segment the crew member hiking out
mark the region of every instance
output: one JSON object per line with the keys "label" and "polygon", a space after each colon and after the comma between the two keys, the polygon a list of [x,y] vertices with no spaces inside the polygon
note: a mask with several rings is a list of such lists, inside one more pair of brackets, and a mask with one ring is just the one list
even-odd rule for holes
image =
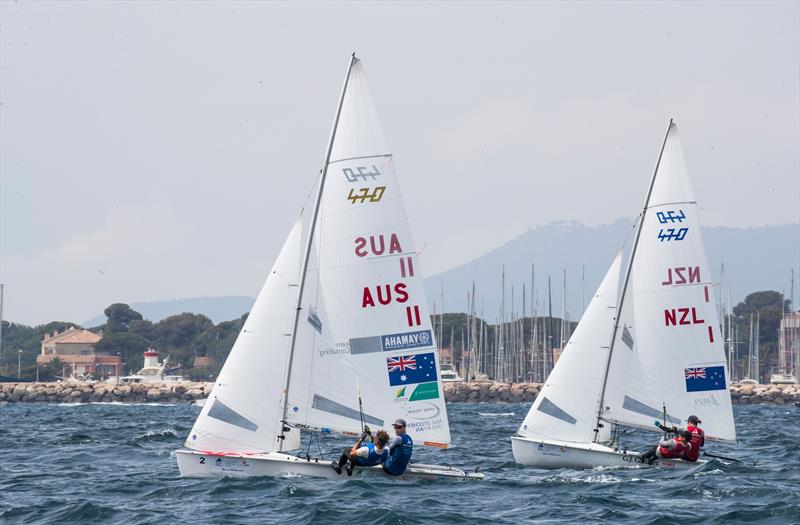
{"label": "crew member hiking out", "polygon": [[[697,461],[701,453],[701,449],[704,445],[705,440],[704,435],[704,431],[698,426],[702,423],[696,415],[691,415],[687,420],[687,425],[685,430],[691,434],[691,438],[689,441],[691,447],[684,452],[683,459],[693,462]],[[667,432],[677,433],[678,429],[675,426],[668,428],[656,421],[656,426]]]}
{"label": "crew member hiking out", "polygon": [[352,476],[353,470],[356,466],[362,466],[366,467],[378,465],[385,461],[388,457],[388,451],[385,447],[389,440],[389,436],[387,432],[383,430],[378,431],[373,442],[364,444],[368,437],[372,434],[367,426],[365,430],[356,442],[351,448],[345,448],[339,460],[332,465],[337,474],[341,474],[343,465],[347,464],[346,471],[348,476]]}
{"label": "crew member hiking out", "polygon": [[669,459],[674,459],[683,458],[684,454],[691,448],[689,441],[692,435],[686,430],[680,430],[674,438],[662,440],[658,445],[653,447],[641,456],[643,460],[649,464],[653,464],[656,458]]}
{"label": "crew member hiking out", "polygon": [[396,434],[388,444],[389,457],[383,464],[383,470],[388,474],[395,476],[399,476],[404,473],[410,461],[413,449],[413,441],[410,436],[406,433],[406,422],[402,419],[398,419],[392,424]]}

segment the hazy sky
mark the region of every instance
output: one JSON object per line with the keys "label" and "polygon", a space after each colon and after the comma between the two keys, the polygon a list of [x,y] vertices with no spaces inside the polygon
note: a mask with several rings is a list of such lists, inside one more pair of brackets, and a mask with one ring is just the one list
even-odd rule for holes
{"label": "hazy sky", "polygon": [[395,160],[425,274],[437,273],[483,253],[535,225],[568,218],[596,225],[639,212],[669,117],[676,119],[705,225],[750,226],[800,222],[800,2],[596,3],[412,3],[10,2],[0,2],[0,176],[0,279],[6,286],[4,319],[27,323],[88,319],[114,301],[134,302],[182,297],[256,294],[320,168],[349,53],[357,51],[366,68],[374,100]]}

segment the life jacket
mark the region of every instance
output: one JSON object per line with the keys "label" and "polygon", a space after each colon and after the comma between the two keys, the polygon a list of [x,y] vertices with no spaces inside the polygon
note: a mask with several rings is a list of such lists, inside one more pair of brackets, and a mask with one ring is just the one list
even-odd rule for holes
{"label": "life jacket", "polygon": [[367,458],[357,457],[352,461],[361,466],[371,466],[378,465],[383,462],[386,461],[389,456],[388,452],[385,448],[381,450],[381,453],[377,453],[376,448],[374,443],[368,443],[366,446],[369,451]]}
{"label": "life jacket", "polygon": [[697,461],[700,455],[700,449],[704,443],[704,431],[700,428],[689,425],[687,429],[692,435],[691,439],[688,443],[692,446],[689,449],[684,451],[683,458],[689,461]]}
{"label": "life jacket", "polygon": [[673,440],[670,447],[664,446],[659,446],[658,453],[660,457],[669,459],[678,458],[682,458],[687,449],[691,448],[691,445],[681,443],[676,436]]}
{"label": "life jacket", "polygon": [[393,448],[389,457],[384,464],[384,469],[390,474],[399,476],[405,471],[410,461],[413,449],[413,441],[408,434],[402,434],[402,445],[396,446]]}

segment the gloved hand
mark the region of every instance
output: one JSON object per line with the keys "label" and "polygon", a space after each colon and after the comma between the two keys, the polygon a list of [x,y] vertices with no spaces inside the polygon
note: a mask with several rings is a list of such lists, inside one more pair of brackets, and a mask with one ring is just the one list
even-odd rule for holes
{"label": "gloved hand", "polygon": [[657,420],[655,420],[654,423],[656,427],[661,428],[661,422]]}
{"label": "gloved hand", "polygon": [[371,435],[371,431],[369,427],[366,424],[364,427],[364,434],[367,435]]}

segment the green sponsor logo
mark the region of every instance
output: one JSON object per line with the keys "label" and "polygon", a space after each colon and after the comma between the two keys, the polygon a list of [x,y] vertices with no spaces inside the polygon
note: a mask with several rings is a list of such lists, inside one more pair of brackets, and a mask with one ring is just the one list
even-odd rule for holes
{"label": "green sponsor logo", "polygon": [[408,401],[418,401],[422,400],[435,399],[439,398],[439,389],[438,382],[432,382],[428,383],[423,383],[417,385]]}

